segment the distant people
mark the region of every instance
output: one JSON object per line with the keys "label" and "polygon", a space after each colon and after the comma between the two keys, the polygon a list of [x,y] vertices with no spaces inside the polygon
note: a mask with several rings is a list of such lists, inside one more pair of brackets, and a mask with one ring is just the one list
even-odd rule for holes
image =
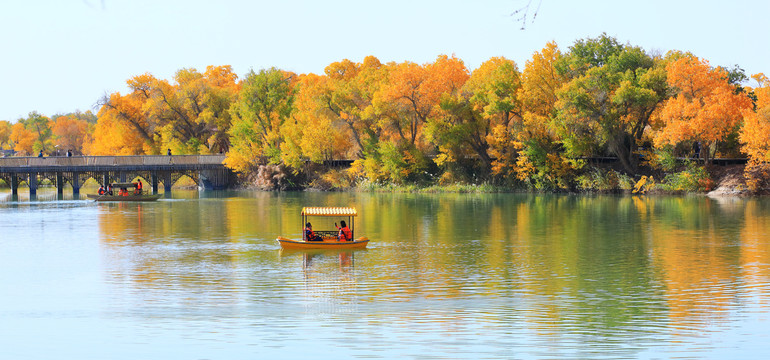
{"label": "distant people", "polygon": [[697,141],[696,140],[693,144],[693,150],[695,160],[700,158],[700,154],[701,148],[700,143]]}
{"label": "distant people", "polygon": [[337,226],[337,224],[335,221],[335,226],[339,231],[338,236],[338,240],[341,241],[348,241],[352,240],[352,234],[351,230],[347,227],[345,220],[341,220],[340,223],[341,226]]}
{"label": "distant people", "polygon": [[172,155],[170,147],[168,150],[167,148],[167,155],[170,156]]}
{"label": "distant people", "polygon": [[135,191],[135,195],[141,195],[142,193],[142,189],[143,185],[141,179],[139,179],[135,184],[136,188]]}
{"label": "distant people", "polygon": [[73,155],[71,150],[68,149],[67,154],[66,156],[68,157],[72,157],[72,155]]}
{"label": "distant people", "polygon": [[312,226],[310,222],[307,222],[304,231],[305,240],[308,241],[321,241],[323,240],[321,236],[316,235],[312,229]]}
{"label": "distant people", "polygon": [[40,150],[38,156],[38,157],[42,158],[44,157],[43,152],[44,151]]}

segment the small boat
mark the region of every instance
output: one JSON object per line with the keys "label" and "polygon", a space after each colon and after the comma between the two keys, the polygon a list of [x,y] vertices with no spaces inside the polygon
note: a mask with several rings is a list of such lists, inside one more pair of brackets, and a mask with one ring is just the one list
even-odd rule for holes
{"label": "small boat", "polygon": [[137,193],[136,190],[137,185],[133,183],[113,183],[112,185],[113,191],[118,188],[120,192],[125,192],[126,195],[121,195],[120,193],[111,195],[107,194],[102,195],[94,194],[88,194],[86,198],[98,201],[120,201],[124,202],[145,201],[156,201],[163,195],[159,194],[149,194]]}
{"label": "small boat", "polygon": [[338,230],[323,230],[314,232],[320,240],[310,241],[307,239],[305,228],[302,229],[303,238],[299,240],[288,239],[282,236],[277,237],[276,241],[279,243],[282,249],[365,249],[368,244],[369,239],[365,237],[354,238],[354,219],[357,215],[356,209],[348,207],[304,207],[301,212],[302,224],[308,223],[308,217],[314,216],[319,217],[348,217],[348,222],[350,226],[351,241],[338,241]]}

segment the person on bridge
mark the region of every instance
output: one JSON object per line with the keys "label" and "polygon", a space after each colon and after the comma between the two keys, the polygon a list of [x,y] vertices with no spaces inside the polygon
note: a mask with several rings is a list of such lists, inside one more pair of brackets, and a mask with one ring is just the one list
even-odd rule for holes
{"label": "person on bridge", "polygon": [[38,156],[39,157],[41,158],[44,157],[43,152],[44,151],[40,150]]}
{"label": "person on bridge", "polygon": [[348,241],[352,240],[352,234],[351,230],[347,227],[346,223],[343,219],[340,222],[341,227],[336,225],[338,224],[335,221],[335,227],[339,230],[338,237],[339,241]]}
{"label": "person on bridge", "polygon": [[168,150],[167,148],[167,155],[170,156],[172,155],[170,147]]}

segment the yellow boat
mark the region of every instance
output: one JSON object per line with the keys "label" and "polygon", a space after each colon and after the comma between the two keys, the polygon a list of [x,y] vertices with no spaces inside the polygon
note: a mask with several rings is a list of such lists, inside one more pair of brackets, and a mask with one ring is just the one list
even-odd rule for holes
{"label": "yellow boat", "polygon": [[364,237],[354,238],[354,219],[357,215],[356,209],[349,207],[304,207],[301,213],[303,227],[308,221],[308,217],[348,217],[348,223],[350,224],[351,236],[354,240],[348,241],[338,241],[338,231],[334,230],[330,231],[314,231],[315,234],[323,240],[320,241],[308,241],[304,227],[302,231],[303,238],[299,240],[293,240],[280,236],[276,239],[283,249],[365,249],[370,239]]}

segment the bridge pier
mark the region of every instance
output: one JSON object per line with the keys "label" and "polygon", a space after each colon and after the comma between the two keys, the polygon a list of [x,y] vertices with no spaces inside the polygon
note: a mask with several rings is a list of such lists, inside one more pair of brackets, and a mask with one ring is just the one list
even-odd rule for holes
{"label": "bridge pier", "polygon": [[64,180],[64,178],[63,173],[59,172],[57,172],[56,175],[56,181],[57,193],[59,194],[63,194]]}
{"label": "bridge pier", "polygon": [[38,185],[37,180],[38,173],[30,172],[29,175],[28,182],[29,188],[29,192],[30,196],[35,195],[37,190]]}
{"label": "bridge pier", "polygon": [[173,186],[172,180],[172,176],[171,172],[165,170],[162,174],[164,189],[165,192],[171,192],[172,184]]}
{"label": "bridge pier", "polygon": [[158,175],[157,171],[152,171],[151,174],[151,179],[150,179],[152,191],[153,194],[157,194],[158,192],[158,184],[159,182]]}
{"label": "bridge pier", "polygon": [[79,194],[80,192],[80,188],[81,186],[79,180],[79,172],[73,172],[73,177],[71,181],[71,183],[73,190],[73,194]]}
{"label": "bridge pier", "polygon": [[19,183],[18,176],[14,173],[10,175],[10,185],[12,193],[12,195],[18,195],[18,189]]}

